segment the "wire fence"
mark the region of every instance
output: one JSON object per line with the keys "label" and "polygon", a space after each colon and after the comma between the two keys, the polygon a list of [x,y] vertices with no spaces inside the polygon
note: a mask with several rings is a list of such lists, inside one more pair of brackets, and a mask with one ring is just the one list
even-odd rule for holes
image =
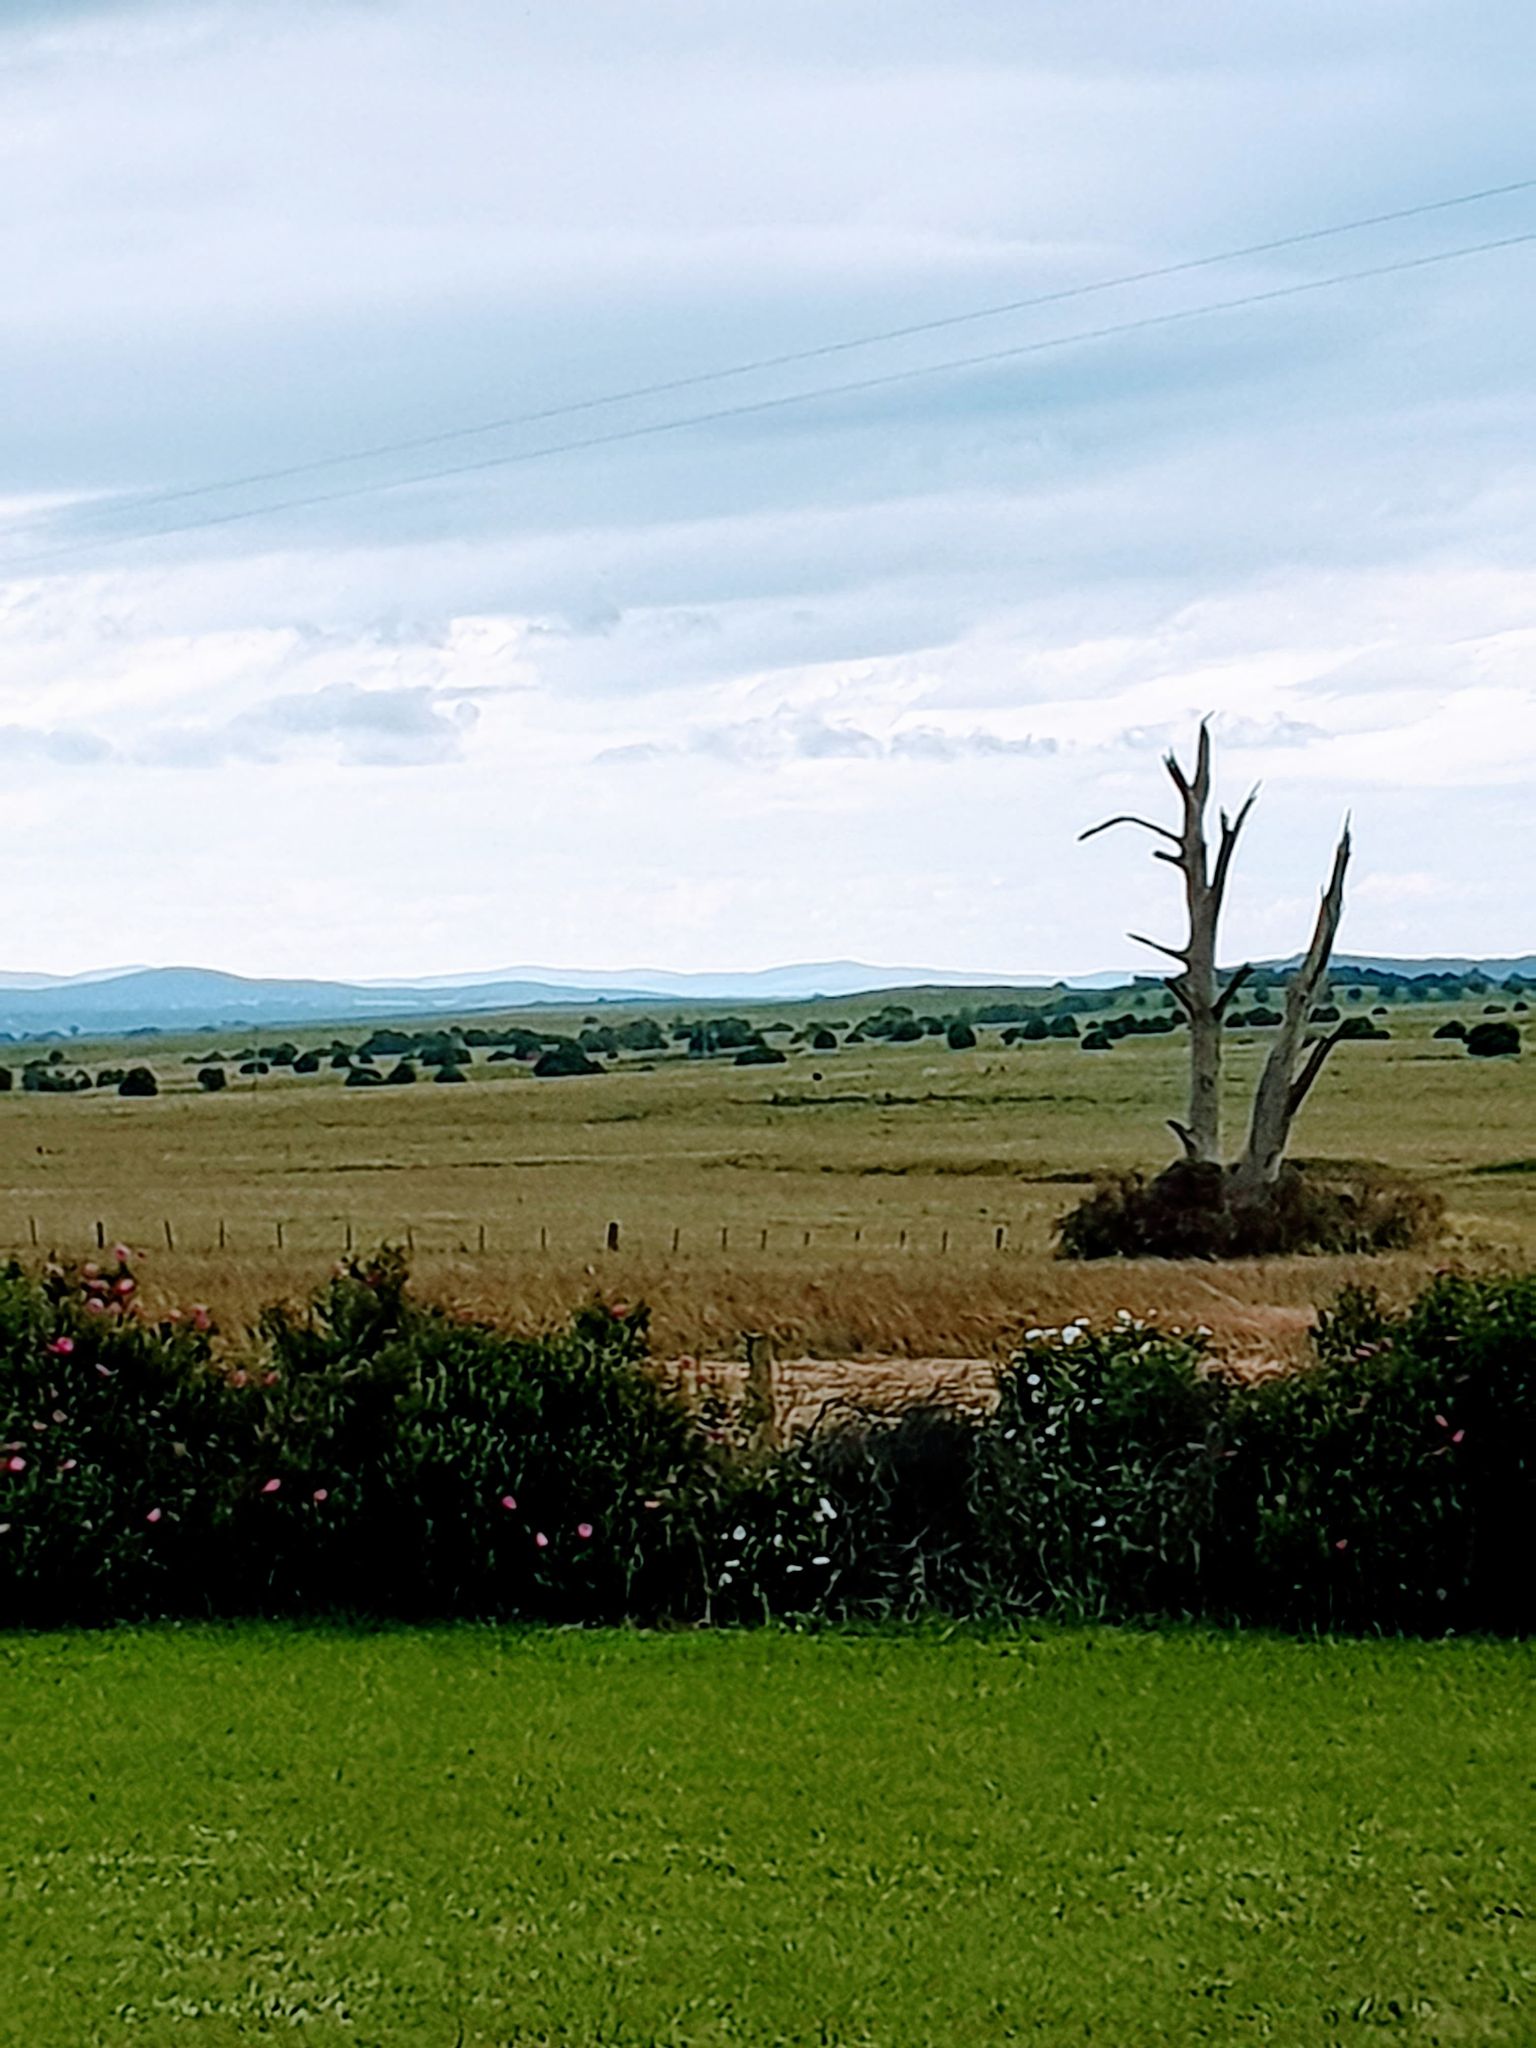
{"label": "wire fence", "polygon": [[406,1250],[476,1257],[634,1255],[683,1257],[756,1253],[843,1255],[901,1253],[943,1256],[999,1255],[1018,1248],[1010,1222],[969,1221],[963,1225],[784,1221],[632,1226],[615,1218],[595,1225],[438,1217],[382,1224],[307,1217],[158,1219],[148,1228],[144,1219],[27,1217],[6,1220],[5,1251],[81,1256],[122,1246],[140,1255],[152,1251],[244,1255],[304,1252],[334,1256],[359,1252],[387,1243]]}

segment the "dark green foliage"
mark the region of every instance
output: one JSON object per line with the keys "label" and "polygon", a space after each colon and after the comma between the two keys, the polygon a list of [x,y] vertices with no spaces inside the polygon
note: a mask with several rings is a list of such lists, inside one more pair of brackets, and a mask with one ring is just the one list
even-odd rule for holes
{"label": "dark green foliage", "polygon": [[118,1085],[118,1095],[129,1097],[150,1097],[158,1094],[158,1082],[153,1072],[146,1066],[138,1065],[127,1069]]}
{"label": "dark green foliage", "polygon": [[1518,1054],[1520,1050],[1520,1028],[1512,1022],[1505,1021],[1494,1023],[1478,1023],[1466,1033],[1466,1051],[1474,1057],[1494,1057]]}
{"label": "dark green foliage", "polygon": [[532,1068],[535,1076],[541,1078],[567,1077],[598,1074],[603,1070],[586,1056],[578,1045],[568,1042],[551,1047],[540,1056]]}
{"label": "dark green foliage", "polygon": [[13,1070],[7,1066],[0,1066],[0,1092],[12,1092],[14,1084]]}
{"label": "dark green foliage", "polygon": [[1451,1019],[1440,1025],[1432,1033],[1433,1038],[1439,1040],[1465,1040],[1468,1035],[1466,1025],[1457,1019]]}
{"label": "dark green foliage", "polygon": [[0,1430],[23,1449],[0,1454],[0,1503],[7,1570],[0,1578],[0,1625],[145,1613],[292,1612],[344,1607],[377,1613],[472,1613],[579,1621],[698,1609],[698,1547],[674,1503],[711,1494],[707,1447],[682,1410],[642,1368],[645,1317],[587,1311],[562,1335],[524,1342],[410,1301],[399,1256],[387,1253],[347,1268],[308,1308],[269,1310],[250,1360],[223,1364],[211,1353],[206,1316],[151,1325],[133,1315],[131,1274],[53,1273],[42,1284],[11,1266],[0,1277]]}
{"label": "dark green foliage", "polygon": [[438,1067],[432,1077],[436,1084],[465,1084],[469,1077],[458,1064],[444,1063]]}
{"label": "dark green foliage", "polygon": [[1093,1051],[1112,1049],[1112,1041],[1103,1028],[1094,1028],[1082,1036],[1080,1043],[1080,1050]]}
{"label": "dark green foliage", "polygon": [[242,1061],[238,1067],[239,1074],[257,1077],[267,1074],[269,1070],[267,1063],[253,1058]]}
{"label": "dark green foliage", "polygon": [[199,1087],[205,1092],[211,1093],[223,1090],[227,1084],[227,1072],[223,1066],[205,1066],[200,1068],[196,1077]]}
{"label": "dark green foliage", "polygon": [[320,1054],[312,1049],[299,1054],[292,1062],[292,1071],[297,1074],[312,1074],[319,1071],[321,1064]]}
{"label": "dark green foliage", "polygon": [[781,1050],[760,1043],[745,1048],[735,1055],[734,1064],[739,1067],[787,1063],[787,1055]]}
{"label": "dark green foliage", "polygon": [[1309,1021],[1314,1024],[1338,1022],[1341,1014],[1336,1004],[1326,1003],[1314,1006],[1310,1013]]}
{"label": "dark green foliage", "polygon": [[1052,1035],[1051,1027],[1045,1018],[1037,1015],[1030,1018],[1020,1029],[1018,1035],[1020,1041],[1040,1042]]}
{"label": "dark green foliage", "polygon": [[1336,1035],[1340,1040],[1386,1040],[1392,1035],[1385,1027],[1376,1026],[1369,1016],[1355,1016],[1344,1019],[1337,1028]]}
{"label": "dark green foliage", "polygon": [[908,1017],[897,1021],[886,1035],[892,1043],[908,1043],[920,1040],[925,1034],[924,1024],[914,1017]]}
{"label": "dark green foliage", "polygon": [[967,1023],[957,1020],[947,1026],[946,1040],[951,1050],[965,1050],[974,1048],[977,1042],[975,1030]]}
{"label": "dark green foliage", "polygon": [[1221,1374],[1199,1338],[1133,1322],[1028,1332],[988,1416],[921,1409],[879,1417],[844,1411],[779,1453],[761,1451],[724,1410],[693,1418],[646,1371],[644,1314],[592,1307],[563,1332],[529,1342],[411,1300],[396,1253],[348,1265],[307,1307],[271,1309],[245,1351],[215,1350],[205,1313],[151,1323],[137,1313],[126,1268],[0,1272],[0,1627],[157,1614],[353,1612],[581,1621],[1064,1612],[1120,1618],[1177,1615],[1293,1628],[1528,1631],[1536,1622],[1528,1536],[1536,1514],[1536,1277],[1441,1277],[1401,1315],[1351,1291],[1319,1320],[1313,1366],[1254,1385]]}
{"label": "dark green foliage", "polygon": [[370,1088],[384,1085],[383,1078],[373,1067],[359,1065],[349,1068],[344,1085],[347,1088]]}
{"label": "dark green foliage", "polygon": [[417,1081],[418,1076],[416,1067],[406,1060],[401,1060],[383,1076],[386,1085],[411,1085]]}
{"label": "dark green foliage", "polygon": [[1433,1242],[1442,1222],[1443,1206],[1434,1192],[1380,1170],[1337,1171],[1286,1163],[1274,1185],[1258,1196],[1247,1193],[1231,1171],[1215,1164],[1180,1161],[1150,1178],[1135,1172],[1104,1179],[1057,1223],[1060,1256],[1086,1260],[1116,1257],[1224,1258],[1319,1252],[1380,1252]]}
{"label": "dark green foliage", "polygon": [[1064,1011],[1052,1018],[1048,1026],[1048,1036],[1055,1038],[1075,1038],[1079,1036],[1080,1029],[1075,1015],[1069,1011]]}
{"label": "dark green foliage", "polygon": [[818,1027],[812,1034],[810,1042],[812,1049],[819,1051],[836,1050],[838,1040],[832,1031],[824,1027]]}

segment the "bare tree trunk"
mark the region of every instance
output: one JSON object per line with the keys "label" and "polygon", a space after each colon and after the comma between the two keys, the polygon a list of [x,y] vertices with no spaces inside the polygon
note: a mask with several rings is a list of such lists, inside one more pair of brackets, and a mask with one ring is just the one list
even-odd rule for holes
{"label": "bare tree trunk", "polygon": [[1223,1022],[1230,1002],[1252,969],[1245,964],[1222,990],[1218,990],[1217,951],[1219,921],[1233,852],[1256,793],[1250,794],[1233,819],[1220,812],[1220,840],[1213,865],[1209,860],[1204,819],[1210,796],[1211,754],[1208,726],[1201,724],[1194,773],[1187,777],[1173,753],[1164,762],[1182,800],[1183,822],[1179,832],[1139,817],[1121,814],[1082,833],[1083,840],[1118,824],[1135,824],[1168,841],[1175,851],[1154,848],[1154,856],[1178,868],[1184,877],[1189,936],[1183,947],[1171,947],[1133,933],[1129,936],[1180,963],[1180,971],[1167,979],[1167,986],[1186,1015],[1190,1037],[1190,1090],[1187,1122],[1169,1121],[1189,1160],[1212,1163],[1220,1160],[1220,1076]]}
{"label": "bare tree trunk", "polygon": [[1338,1030],[1312,1042],[1298,1071],[1304,1036],[1312,1005],[1323,984],[1342,912],[1344,879],[1350,855],[1350,836],[1347,824],[1336,849],[1330,880],[1322,898],[1309,949],[1288,984],[1283,1015],[1256,1088],[1247,1146],[1234,1171],[1240,1187],[1250,1194],[1273,1184],[1279,1173],[1295,1117],[1340,1035]]}

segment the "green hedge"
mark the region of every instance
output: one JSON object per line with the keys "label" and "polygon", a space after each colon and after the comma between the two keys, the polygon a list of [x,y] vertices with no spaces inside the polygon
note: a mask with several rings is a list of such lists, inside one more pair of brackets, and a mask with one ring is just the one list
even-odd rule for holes
{"label": "green hedge", "polygon": [[1311,1367],[1252,1386],[1213,1371],[1204,1338],[1131,1321],[1028,1333],[986,1418],[917,1407],[895,1416],[855,1416],[764,1456],[741,1418],[716,1405],[692,1415],[648,1369],[644,1314],[592,1307],[561,1332],[525,1341],[411,1299],[397,1253],[348,1265],[305,1309],[272,1308],[251,1341],[223,1345],[200,1310],[154,1323],[139,1313],[129,1265],[0,1274],[0,1625],[146,1616],[347,1611],[409,1617],[471,1615],[567,1622],[1063,1612],[1120,1618],[1189,1617],[1299,1629],[1528,1632],[1536,1612],[1528,1545],[1536,1506],[1536,1277],[1440,1277],[1401,1315],[1354,1291],[1319,1318]]}

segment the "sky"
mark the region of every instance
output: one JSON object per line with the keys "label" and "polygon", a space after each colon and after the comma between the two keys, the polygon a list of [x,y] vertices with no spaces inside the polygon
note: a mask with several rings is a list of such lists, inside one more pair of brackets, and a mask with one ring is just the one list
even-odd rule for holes
{"label": "sky", "polygon": [[8,882],[2,967],[63,973],[124,961],[375,979],[527,964],[703,970],[833,958],[1023,975],[1157,965],[1125,933],[1179,934],[1177,879],[1136,831],[1077,836],[1110,812],[1172,815],[1160,757],[1210,719],[1223,798],[1263,785],[1231,885],[1225,954],[1282,956],[1303,944],[1344,814],[1356,844],[1342,944],[1383,954],[1512,954],[1536,947],[1529,860],[1536,814],[1536,241],[1448,256],[1536,231],[1536,187],[1225,261],[1200,259],[1536,177],[1530,103],[1536,12],[1512,0],[1456,11],[1422,0],[1291,0],[1283,10],[1177,0],[768,0],[753,9],[706,0],[5,0],[0,29],[0,830]]}

